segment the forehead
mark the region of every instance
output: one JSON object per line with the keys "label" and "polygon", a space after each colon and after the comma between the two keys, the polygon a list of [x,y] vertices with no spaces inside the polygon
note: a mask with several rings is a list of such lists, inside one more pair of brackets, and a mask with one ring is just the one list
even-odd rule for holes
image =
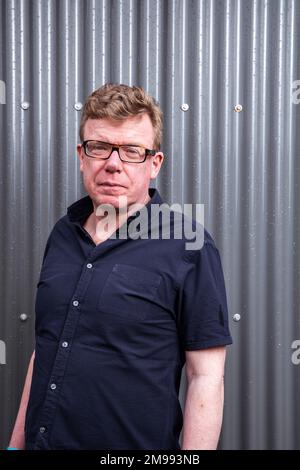
{"label": "forehead", "polygon": [[147,114],[142,114],[142,115],[130,117],[120,121],[108,119],[88,119],[85,124],[84,131],[84,139],[86,140],[90,139],[101,140],[117,144],[124,144],[128,143],[144,145],[149,148],[152,148],[154,137],[154,130],[150,119]]}

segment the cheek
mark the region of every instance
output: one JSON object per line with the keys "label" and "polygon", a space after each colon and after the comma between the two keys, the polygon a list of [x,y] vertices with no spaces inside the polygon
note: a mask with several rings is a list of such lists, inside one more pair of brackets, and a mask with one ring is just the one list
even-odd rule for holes
{"label": "cheek", "polygon": [[82,169],[83,179],[85,182],[89,182],[89,183],[93,182],[97,173],[98,172],[96,167],[91,167],[91,165],[85,164],[84,164]]}
{"label": "cheek", "polygon": [[132,188],[141,189],[139,188],[144,188],[147,183],[149,182],[150,178],[150,173],[149,168],[145,167],[147,168],[142,168],[137,171],[133,171],[127,174],[131,184]]}
{"label": "cheek", "polygon": [[95,178],[94,174],[90,171],[84,171],[83,174],[83,184],[85,188],[88,192],[94,192],[96,187]]}
{"label": "cheek", "polygon": [[131,181],[138,183],[141,182],[141,184],[145,183],[146,180],[150,178],[151,172],[151,166],[147,161],[147,165],[145,165],[141,164],[141,167],[131,169],[133,170],[131,171],[130,172],[130,177]]}
{"label": "cheek", "polygon": [[90,171],[85,167],[83,167],[82,172],[82,174],[84,182],[86,182],[90,180],[91,176]]}

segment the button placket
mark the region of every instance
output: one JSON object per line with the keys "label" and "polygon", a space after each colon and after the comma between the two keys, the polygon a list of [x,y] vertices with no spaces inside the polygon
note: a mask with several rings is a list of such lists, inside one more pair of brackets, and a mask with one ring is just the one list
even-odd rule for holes
{"label": "button placket", "polygon": [[[77,326],[78,318],[80,314],[80,306],[84,299],[84,295],[88,285],[92,277],[91,269],[93,268],[93,264],[86,261],[83,267],[81,275],[76,287],[71,305],[69,309],[63,330],[61,334],[60,346],[56,360],[52,370],[52,377],[59,378],[63,377],[71,347],[71,342]],[[44,425],[39,428],[41,434],[47,433],[47,425],[52,423],[55,410],[61,387],[56,382],[51,382],[49,386],[42,413],[41,421]],[[62,339],[64,338],[68,338],[68,340]]]}

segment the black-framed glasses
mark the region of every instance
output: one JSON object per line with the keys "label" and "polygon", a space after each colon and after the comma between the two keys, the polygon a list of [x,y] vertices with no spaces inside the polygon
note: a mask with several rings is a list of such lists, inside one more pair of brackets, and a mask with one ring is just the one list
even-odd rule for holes
{"label": "black-framed glasses", "polygon": [[85,140],[82,144],[85,153],[88,157],[99,160],[105,160],[109,158],[115,149],[118,153],[119,157],[121,161],[129,163],[143,163],[148,155],[153,156],[157,153],[157,150],[151,150],[146,148],[142,146],[128,145],[118,145],[100,141],[94,140]]}

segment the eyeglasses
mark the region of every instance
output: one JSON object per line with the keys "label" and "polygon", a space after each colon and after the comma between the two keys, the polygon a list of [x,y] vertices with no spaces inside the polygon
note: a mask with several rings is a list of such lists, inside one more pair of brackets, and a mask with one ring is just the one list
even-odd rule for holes
{"label": "eyeglasses", "polygon": [[118,153],[119,157],[121,161],[129,163],[143,163],[148,155],[154,156],[158,152],[155,150],[146,149],[146,148],[142,146],[128,145],[117,145],[105,142],[94,140],[86,140],[81,144],[84,149],[86,156],[99,160],[105,160],[109,158],[115,149]]}

